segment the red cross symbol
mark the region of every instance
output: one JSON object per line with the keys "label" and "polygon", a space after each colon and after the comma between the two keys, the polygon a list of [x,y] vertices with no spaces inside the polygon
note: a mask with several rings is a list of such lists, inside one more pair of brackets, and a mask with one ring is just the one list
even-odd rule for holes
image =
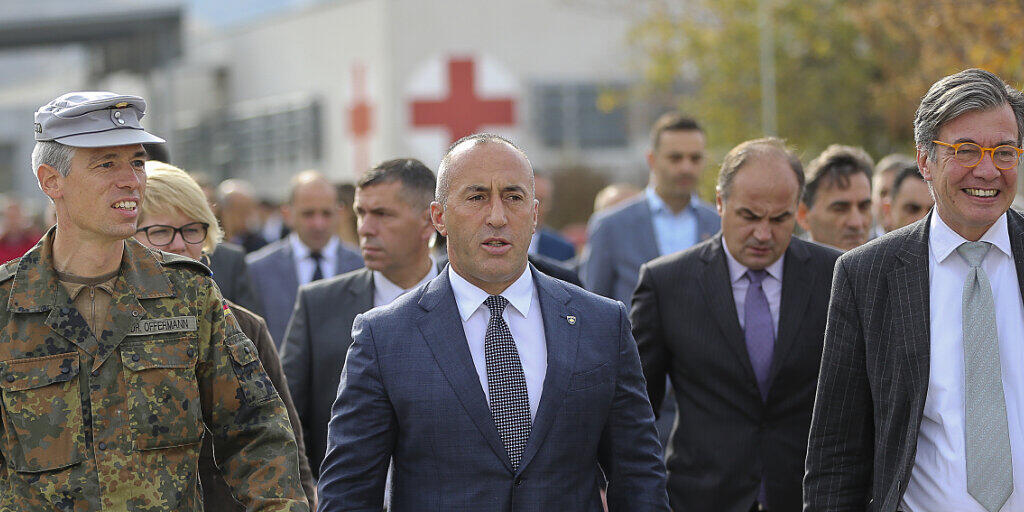
{"label": "red cross symbol", "polygon": [[362,63],[355,63],[352,67],[352,105],[348,108],[349,120],[349,130],[352,135],[354,146],[352,175],[359,176],[366,170],[369,164],[369,148],[368,139],[372,129],[372,120],[373,108],[369,101],[366,89],[366,69]]}
{"label": "red cross symbol", "polygon": [[447,129],[452,142],[477,132],[483,125],[514,125],[514,101],[510,98],[481,99],[475,91],[475,65],[472,59],[450,59],[448,63],[448,97],[439,101],[412,101],[412,123],[414,127],[442,126]]}

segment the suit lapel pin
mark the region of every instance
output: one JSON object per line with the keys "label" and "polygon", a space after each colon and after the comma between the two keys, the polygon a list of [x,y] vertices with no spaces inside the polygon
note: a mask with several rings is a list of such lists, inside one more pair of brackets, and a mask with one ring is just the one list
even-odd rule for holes
{"label": "suit lapel pin", "polygon": [[566,318],[567,322],[571,325],[575,325],[577,319],[576,317],[572,315],[567,315]]}

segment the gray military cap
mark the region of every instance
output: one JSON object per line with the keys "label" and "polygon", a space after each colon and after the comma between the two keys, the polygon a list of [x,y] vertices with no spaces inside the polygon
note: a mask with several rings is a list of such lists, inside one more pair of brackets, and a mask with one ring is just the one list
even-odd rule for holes
{"label": "gray military cap", "polygon": [[35,141],[53,141],[72,147],[105,147],[147,143],[165,143],[163,139],[146,132],[138,122],[144,115],[147,103],[140,96],[120,95],[108,92],[73,92],[58,97],[35,112]]}

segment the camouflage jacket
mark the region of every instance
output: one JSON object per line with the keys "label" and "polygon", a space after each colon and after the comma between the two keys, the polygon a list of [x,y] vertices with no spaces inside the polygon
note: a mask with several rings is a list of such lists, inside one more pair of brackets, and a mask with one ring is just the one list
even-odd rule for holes
{"label": "camouflage jacket", "polygon": [[52,231],[20,259],[0,266],[0,496],[0,511],[203,511],[197,468],[205,424],[211,433],[219,465],[235,496],[251,511],[308,511],[300,484],[295,442],[284,405],[259,362],[254,345],[239,329],[204,266],[186,258],[150,251],[132,239],[126,241],[120,276],[116,279],[106,330],[95,336],[60,284],[52,265]]}

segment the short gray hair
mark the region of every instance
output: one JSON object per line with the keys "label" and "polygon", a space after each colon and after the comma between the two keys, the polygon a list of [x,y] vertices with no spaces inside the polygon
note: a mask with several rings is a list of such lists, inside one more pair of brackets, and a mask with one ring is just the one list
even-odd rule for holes
{"label": "short gray hair", "polygon": [[787,147],[784,140],[772,136],[746,141],[733,148],[724,158],[718,177],[716,188],[723,200],[727,200],[731,192],[732,183],[738,171],[754,156],[760,156],[775,154],[787,160],[788,164],[794,172],[798,183],[797,199],[802,196],[805,179],[803,167],[799,159],[791,149]]}
{"label": "short gray hair", "polygon": [[968,112],[992,109],[1007,104],[1011,107],[1016,119],[1018,132],[1017,141],[1018,146],[1024,133],[1024,94],[1009,85],[992,73],[984,70],[972,68],[945,77],[934,83],[923,98],[917,111],[914,123],[915,141],[918,148],[927,150],[929,159],[935,160],[935,144],[931,141],[937,139],[940,128],[947,122]]}
{"label": "short gray hair", "polygon": [[[508,139],[499,135],[490,133],[478,133],[461,138],[452,144],[448,149],[442,159],[438,167],[436,191],[435,192],[435,200],[445,207],[447,201],[451,180],[450,168],[452,164],[452,156],[455,150],[464,143],[469,143],[473,145],[484,143],[499,143],[507,145],[523,156],[532,169],[532,164],[529,159],[524,150]],[[530,181],[531,189],[534,185],[534,176],[532,172],[530,174]]]}
{"label": "short gray hair", "polygon": [[50,166],[57,170],[62,176],[66,176],[70,173],[72,159],[76,148],[53,141],[36,141],[31,157],[32,169],[33,175],[37,172],[40,166],[45,164]]}

